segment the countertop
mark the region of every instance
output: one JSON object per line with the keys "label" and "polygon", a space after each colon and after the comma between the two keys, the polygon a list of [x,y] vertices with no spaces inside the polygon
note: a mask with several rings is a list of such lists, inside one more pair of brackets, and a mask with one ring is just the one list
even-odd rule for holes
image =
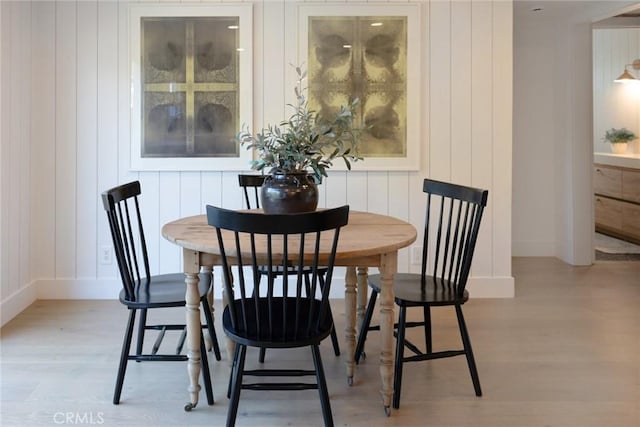
{"label": "countertop", "polygon": [[624,167],[629,168],[640,169],[640,154],[617,154],[597,152],[594,155],[594,163],[612,166]]}

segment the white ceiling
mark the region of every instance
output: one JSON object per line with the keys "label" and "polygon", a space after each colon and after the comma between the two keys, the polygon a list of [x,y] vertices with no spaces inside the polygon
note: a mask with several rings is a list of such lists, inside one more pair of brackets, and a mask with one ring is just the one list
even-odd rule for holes
{"label": "white ceiling", "polygon": [[[612,17],[620,13],[625,12],[640,11],[640,4],[638,0],[634,1],[618,1],[614,0],[596,1],[583,0],[567,1],[546,0],[542,1],[532,0],[514,0],[514,24],[525,21],[528,22],[539,20],[545,21],[558,20],[570,20],[576,18],[594,20],[601,20]],[[614,18],[622,21],[635,18]],[[542,10],[536,11],[533,10],[538,8]]]}

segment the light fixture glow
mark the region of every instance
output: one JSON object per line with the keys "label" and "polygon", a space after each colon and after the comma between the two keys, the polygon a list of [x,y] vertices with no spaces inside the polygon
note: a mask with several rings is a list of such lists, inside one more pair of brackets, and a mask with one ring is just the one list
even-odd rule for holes
{"label": "light fixture glow", "polygon": [[374,22],[370,24],[373,27],[378,27],[383,25],[383,23],[381,22]]}
{"label": "light fixture glow", "polygon": [[230,25],[229,24],[228,29],[230,29],[234,30],[239,29],[239,26],[237,25]]}
{"label": "light fixture glow", "polygon": [[351,49],[352,47],[351,45],[347,44],[346,44],[342,46],[344,47],[343,48],[347,49]]}
{"label": "light fixture glow", "polygon": [[240,47],[235,49],[237,50],[235,51],[242,52],[246,49]]}

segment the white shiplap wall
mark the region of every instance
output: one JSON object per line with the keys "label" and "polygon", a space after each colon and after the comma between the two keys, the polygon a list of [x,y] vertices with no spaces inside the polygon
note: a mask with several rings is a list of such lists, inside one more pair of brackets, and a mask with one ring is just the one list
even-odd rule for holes
{"label": "white shiplap wall", "polygon": [[[100,248],[111,243],[99,196],[105,188],[137,178],[143,185],[143,206],[153,271],[162,273],[181,269],[180,249],[160,238],[159,230],[166,221],[202,212],[207,203],[233,208],[242,206],[234,172],[133,172],[129,170],[129,94],[127,3],[108,1],[63,1],[55,2],[2,2],[2,178],[1,182],[2,212],[2,324],[36,298],[111,298],[117,294],[116,266],[99,263]],[[488,188],[490,195],[474,264],[471,292],[477,296],[512,296],[511,245],[512,4],[508,1],[469,1],[427,1],[421,4],[421,88],[420,135],[422,158],[420,171],[332,172],[321,188],[321,206],[333,206],[348,203],[353,209],[384,213],[408,220],[419,228],[423,220],[422,179],[430,177]],[[296,3],[287,1],[254,2],[254,101],[253,115],[257,125],[280,121],[284,116],[292,70],[288,64],[295,62]],[[409,250],[401,251],[399,267],[403,272],[417,268],[409,263]]]}
{"label": "white shiplap wall", "polygon": [[[634,83],[628,84],[615,83],[613,80],[623,72],[625,65],[640,57],[640,28],[598,28],[593,30],[593,59],[594,133],[594,152],[610,152],[610,144],[602,140],[607,129],[625,127],[640,136],[640,85]],[[640,144],[636,140],[633,144],[636,152],[640,153]],[[638,77],[640,71],[631,69],[631,73]]]}
{"label": "white shiplap wall", "polygon": [[37,296],[37,290],[33,283],[32,267],[36,264],[31,258],[34,236],[34,213],[31,208],[33,173],[31,161],[33,157],[32,132],[33,113],[31,109],[33,104],[31,79],[32,69],[32,11],[31,4],[26,2],[0,2],[1,18],[0,24],[1,38],[1,111],[0,172],[1,176],[0,185],[0,223],[0,260],[0,289],[2,302],[0,313],[3,324],[31,303]]}

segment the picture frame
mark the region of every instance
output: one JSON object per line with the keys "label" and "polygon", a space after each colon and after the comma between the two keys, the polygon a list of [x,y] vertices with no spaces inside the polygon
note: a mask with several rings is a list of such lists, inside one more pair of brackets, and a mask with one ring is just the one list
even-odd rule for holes
{"label": "picture frame", "polygon": [[251,126],[252,120],[252,7],[251,3],[151,4],[129,5],[129,27],[131,86],[131,127],[130,160],[131,170],[148,171],[172,171],[247,170],[252,156],[251,151],[242,148],[234,138],[243,125]]}
{"label": "picture frame", "polygon": [[[394,3],[387,4],[332,4],[330,8],[325,4],[300,4],[297,9],[298,19],[298,62],[306,67],[308,72],[307,93],[310,107],[321,114],[323,110],[334,111],[356,97],[360,100],[355,118],[356,126],[361,132],[359,149],[364,161],[351,163],[352,170],[419,170],[421,145],[420,118],[420,5],[416,3]],[[332,168],[347,168],[338,162]]]}

